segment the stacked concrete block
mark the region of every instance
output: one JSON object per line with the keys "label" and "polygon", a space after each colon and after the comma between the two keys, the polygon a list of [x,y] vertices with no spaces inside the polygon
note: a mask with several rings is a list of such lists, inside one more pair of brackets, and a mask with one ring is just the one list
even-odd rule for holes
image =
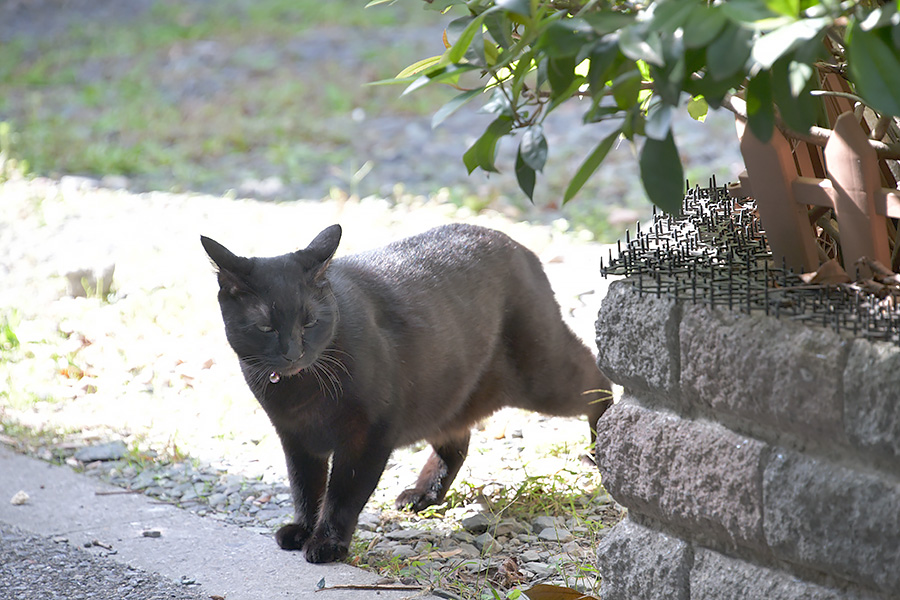
{"label": "stacked concrete block", "polygon": [[813,325],[683,303],[667,297],[641,297],[628,280],[613,284],[602,306],[597,324],[598,362],[603,372],[626,389],[622,399],[602,417],[598,427],[598,460],[606,489],[630,514],[597,548],[605,600],[637,600],[655,598],[877,599],[900,598],[900,347],[846,336]]}

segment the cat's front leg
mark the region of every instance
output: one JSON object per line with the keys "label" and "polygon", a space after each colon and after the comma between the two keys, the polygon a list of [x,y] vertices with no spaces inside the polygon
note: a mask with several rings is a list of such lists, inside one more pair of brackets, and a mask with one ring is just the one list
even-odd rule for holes
{"label": "cat's front leg", "polygon": [[361,444],[354,449],[340,448],[336,450],[332,460],[332,468],[324,503],[319,516],[319,522],[304,549],[307,562],[324,563],[342,559],[347,555],[351,538],[361,511],[377,485],[393,448],[377,443]]}
{"label": "cat's front leg", "polygon": [[284,452],[294,506],[295,518],[293,523],[284,526],[276,532],[275,539],[281,548],[287,550],[301,550],[313,533],[318,517],[318,509],[325,492],[327,477],[327,460],[309,453],[302,444],[286,435],[280,435]]}

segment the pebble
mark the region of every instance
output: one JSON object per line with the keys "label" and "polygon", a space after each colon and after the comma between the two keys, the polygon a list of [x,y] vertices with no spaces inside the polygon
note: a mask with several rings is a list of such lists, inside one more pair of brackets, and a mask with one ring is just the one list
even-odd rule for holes
{"label": "pebble", "polygon": [[116,440],[111,442],[80,448],[74,453],[74,458],[81,462],[86,463],[97,461],[112,461],[124,458],[127,454],[127,446],[122,440]]}
{"label": "pebble", "polygon": [[547,527],[538,534],[538,539],[545,541],[551,541],[563,543],[571,541],[575,538],[572,533],[565,529],[552,527]]}
{"label": "pebble", "polygon": [[18,506],[26,504],[30,498],[26,491],[20,490],[13,495],[10,501],[11,505]]}
{"label": "pebble", "polygon": [[486,532],[492,524],[492,520],[482,513],[476,513],[462,519],[461,524],[465,530],[474,534],[480,534]]}

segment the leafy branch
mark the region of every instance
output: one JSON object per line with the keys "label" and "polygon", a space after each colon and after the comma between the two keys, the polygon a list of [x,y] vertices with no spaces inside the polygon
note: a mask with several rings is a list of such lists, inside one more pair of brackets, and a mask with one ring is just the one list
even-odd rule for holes
{"label": "leafy branch", "polygon": [[[642,182],[652,203],[671,213],[680,210],[684,174],[671,126],[675,111],[686,109],[691,116],[702,121],[709,108],[726,107],[742,115],[755,136],[766,142],[776,127],[801,139],[821,140],[830,125],[822,103],[824,75],[831,72],[846,80],[849,91],[836,92],[876,111],[883,134],[900,113],[900,22],[896,2],[884,3],[874,0],[556,0],[425,0],[427,8],[455,16],[444,29],[444,53],[415,63],[391,81],[408,85],[404,94],[435,84],[449,84],[461,92],[433,115],[434,127],[477,97],[489,97],[481,109],[495,116],[484,132],[462,156],[468,170],[495,171],[496,145],[504,136],[519,135],[515,170],[520,187],[532,200],[536,176],[545,166],[549,149],[542,125],[549,114],[572,99],[590,100],[583,118],[585,126],[610,122],[614,131],[599,141],[575,171],[562,201],[571,201],[603,161],[615,142],[623,139],[638,146]],[[877,139],[873,142],[883,157],[896,158],[900,150]],[[373,0],[372,5],[398,0]]]}

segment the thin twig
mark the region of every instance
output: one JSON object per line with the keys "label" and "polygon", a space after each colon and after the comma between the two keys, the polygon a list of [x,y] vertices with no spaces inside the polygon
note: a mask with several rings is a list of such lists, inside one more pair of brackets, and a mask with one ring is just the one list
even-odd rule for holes
{"label": "thin twig", "polygon": [[315,589],[316,592],[341,589],[348,590],[356,590],[381,591],[385,590],[390,591],[420,591],[426,588],[420,585],[390,584],[336,584]]}

